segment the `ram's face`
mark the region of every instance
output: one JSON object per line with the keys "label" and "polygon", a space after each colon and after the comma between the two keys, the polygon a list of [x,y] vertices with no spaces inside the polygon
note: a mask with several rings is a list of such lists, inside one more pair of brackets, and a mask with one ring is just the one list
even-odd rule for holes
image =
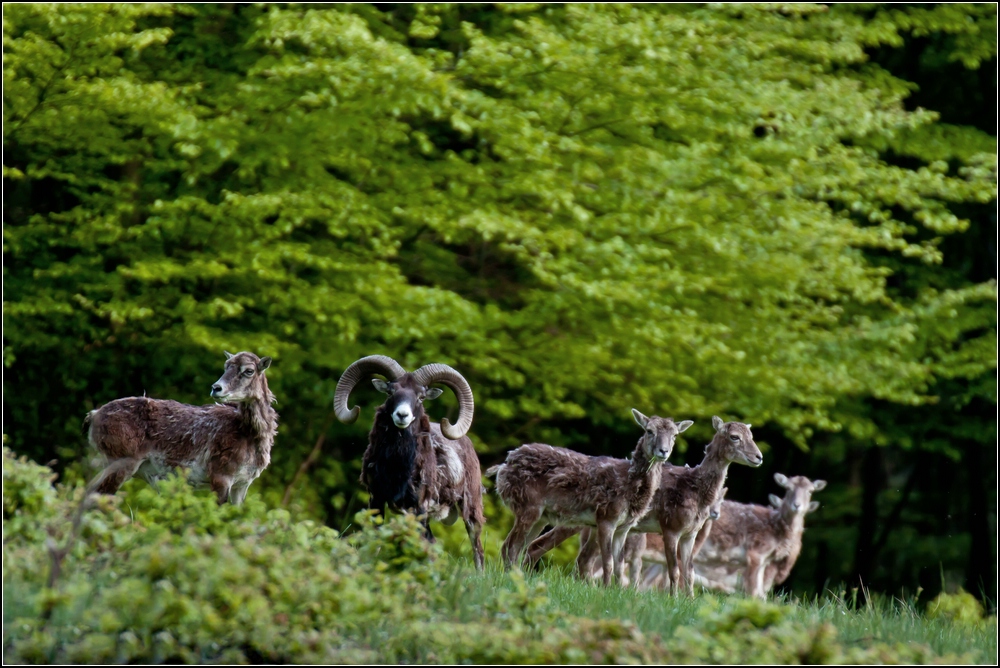
{"label": "ram's face", "polygon": [[437,388],[427,388],[416,383],[407,375],[394,381],[385,381],[378,379],[373,379],[373,385],[380,391],[388,395],[384,405],[396,427],[400,429],[406,429],[419,417],[423,414],[423,401],[437,398],[443,391]]}

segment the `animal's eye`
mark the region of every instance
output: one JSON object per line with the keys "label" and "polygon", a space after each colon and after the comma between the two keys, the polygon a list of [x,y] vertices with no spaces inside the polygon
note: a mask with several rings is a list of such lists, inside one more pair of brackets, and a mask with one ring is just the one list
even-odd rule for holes
{"label": "animal's eye", "polygon": [[652,435],[654,434],[654,431],[651,429],[647,429],[646,432],[647,434]]}
{"label": "animal's eye", "polygon": [[253,375],[254,371],[249,369],[242,372],[245,377],[249,377]]}
{"label": "animal's eye", "polygon": [[736,441],[740,440],[740,438],[739,436],[734,434],[735,435],[730,435],[731,440]]}

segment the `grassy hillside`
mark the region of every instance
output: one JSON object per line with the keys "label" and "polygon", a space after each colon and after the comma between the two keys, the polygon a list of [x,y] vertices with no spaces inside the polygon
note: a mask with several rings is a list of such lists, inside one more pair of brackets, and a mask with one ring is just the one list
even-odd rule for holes
{"label": "grassy hillside", "polygon": [[995,662],[997,650],[995,617],[984,619],[955,596],[923,615],[905,602],[883,600],[856,611],[843,600],[757,602],[736,597],[673,598],[662,593],[600,588],[574,580],[564,567],[551,566],[536,574],[502,571],[494,557],[479,575],[466,557],[455,557],[444,551],[445,540],[427,545],[414,518],[395,517],[383,524],[360,512],[347,536],[308,521],[294,522],[287,511],[268,508],[252,494],[243,507],[217,507],[211,494],[192,491],[180,478],[161,483],[159,495],[140,483],[131,485],[128,493],[81,506],[81,489],[52,486],[50,470],[16,458],[4,448],[4,566],[3,655],[11,663],[199,662],[392,663],[404,662],[545,663],[559,662],[730,663],[874,663]]}

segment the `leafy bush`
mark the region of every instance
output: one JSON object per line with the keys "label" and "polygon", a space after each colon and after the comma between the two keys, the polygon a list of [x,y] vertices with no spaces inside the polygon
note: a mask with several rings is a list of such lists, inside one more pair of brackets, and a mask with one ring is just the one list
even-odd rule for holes
{"label": "leafy bush", "polygon": [[[644,631],[626,619],[589,619],[563,614],[550,595],[544,576],[526,576],[517,570],[501,574],[491,562],[485,576],[471,574],[467,562],[450,559],[439,543],[426,543],[419,522],[412,516],[377,517],[364,510],[355,516],[353,533],[345,537],[311,521],[294,522],[288,512],[251,501],[241,507],[217,506],[212,495],[193,491],[179,475],[161,483],[158,493],[144,486],[128,497],[101,497],[81,514],[77,531],[70,528],[83,499],[81,488],[52,488],[52,472],[4,450],[4,661],[18,663],[290,662],[295,663],[435,662],[444,663],[730,663],[747,661],[785,663],[915,663],[962,660],[968,657],[938,656],[927,647],[878,643],[861,646],[841,642],[833,625],[793,619],[791,606],[736,599],[721,603],[707,596],[692,621],[669,636]],[[47,585],[60,548],[67,548],[53,587]],[[681,602],[661,596],[651,600],[667,607]]]}
{"label": "leafy bush", "polygon": [[977,623],[983,619],[983,606],[974,596],[961,588],[954,595],[943,591],[929,603],[926,614],[930,618],[941,618],[960,623]]}
{"label": "leafy bush", "polygon": [[43,521],[50,518],[55,492],[52,483],[56,477],[49,469],[38,465],[24,457],[19,458],[4,444],[3,451],[3,540],[5,545],[8,540],[20,537],[36,540],[41,538],[40,528]]}

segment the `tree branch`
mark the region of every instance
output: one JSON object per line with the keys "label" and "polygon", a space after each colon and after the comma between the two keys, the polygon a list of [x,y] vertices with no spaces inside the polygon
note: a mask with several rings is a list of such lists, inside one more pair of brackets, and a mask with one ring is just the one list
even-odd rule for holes
{"label": "tree branch", "polygon": [[326,433],[332,424],[335,415],[332,411],[328,416],[322,428],[314,447],[308,456],[302,463],[285,489],[281,505],[282,508],[287,507],[291,497],[293,487],[302,475],[313,465],[320,455],[325,438]]}

